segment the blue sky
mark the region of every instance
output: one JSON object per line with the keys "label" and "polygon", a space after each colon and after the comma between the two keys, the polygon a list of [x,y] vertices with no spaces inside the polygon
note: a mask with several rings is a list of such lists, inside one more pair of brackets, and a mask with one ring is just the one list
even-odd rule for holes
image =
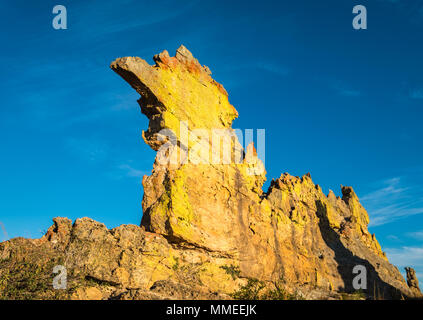
{"label": "blue sky", "polygon": [[[53,216],[66,216],[73,219],[87,215],[112,227],[126,223],[139,224],[141,217],[142,184],[141,177],[151,171],[155,153],[141,140],[141,130],[147,128],[147,118],[140,113],[135,92],[107,66],[119,56],[139,56],[151,62],[154,54],[166,49],[172,54],[183,43],[204,64],[210,67],[216,80],[223,84],[240,116],[234,123],[235,128],[266,129],[266,165],[269,181],[285,171],[298,176],[309,172],[326,193],[330,189],[340,195],[340,184],[353,186],[370,214],[371,227],[391,261],[399,266],[414,265],[423,283],[423,129],[421,125],[423,113],[423,0],[328,1],[192,1],[96,1],[18,1],[1,1],[0,10],[2,100],[0,110],[0,133],[2,138],[0,164],[0,240],[18,236],[38,237],[50,226]],[[368,30],[352,29],[352,7],[358,4],[366,5],[368,12]],[[65,5],[68,12],[68,30],[52,29],[52,7],[57,4]]]}

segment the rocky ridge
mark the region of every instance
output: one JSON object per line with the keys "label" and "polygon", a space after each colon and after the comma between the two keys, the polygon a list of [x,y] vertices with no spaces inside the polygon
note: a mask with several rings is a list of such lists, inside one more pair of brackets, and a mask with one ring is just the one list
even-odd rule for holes
{"label": "rocky ridge", "polygon": [[[250,285],[260,283],[269,294],[264,298],[338,299],[357,293],[353,287],[354,267],[360,264],[366,268],[368,288],[362,294],[368,298],[400,299],[420,297],[421,293],[414,281],[405,282],[398,269],[389,263],[375,236],[368,232],[369,216],[351,187],[341,187],[342,197],[337,197],[332,191],[326,196],[308,175],[294,177],[286,173],[273,180],[267,192],[261,191],[267,174],[252,144],[244,149],[231,126],[238,113],[230,103],[225,89],[211,77],[210,68],[201,65],[185,47],[181,46],[172,58],[166,50],[154,57],[155,66],[135,57],[118,58],[110,66],[142,96],[138,101],[142,112],[150,119],[148,129],[142,133],[144,140],[157,154],[151,175],[143,178],[144,195],[142,203],[143,211],[141,226],[125,225],[109,230],[102,224],[87,218],[78,219],[73,223],[67,218],[54,218],[54,224],[41,239],[13,239],[0,244],[0,280],[0,296],[8,298],[111,299],[229,299]],[[53,290],[50,286],[52,265],[63,264],[68,271],[68,290]],[[222,156],[222,148],[212,143],[216,129],[231,151],[228,163],[212,161]]]}

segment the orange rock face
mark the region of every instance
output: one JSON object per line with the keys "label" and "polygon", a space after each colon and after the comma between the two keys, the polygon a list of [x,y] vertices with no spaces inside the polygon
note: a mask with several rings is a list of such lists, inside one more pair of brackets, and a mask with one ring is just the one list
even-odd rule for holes
{"label": "orange rock face", "polygon": [[[368,232],[369,216],[351,187],[341,187],[342,197],[336,197],[332,191],[326,196],[312,180],[310,174],[299,177],[283,174],[277,179],[273,179],[266,193],[262,189],[266,176],[264,165],[260,158],[260,145],[244,146],[231,126],[238,113],[228,100],[228,94],[222,85],[212,79],[210,68],[201,65],[185,47],[181,46],[172,58],[166,50],[154,57],[155,66],[135,57],[119,58],[111,64],[112,68],[140,94],[139,105],[149,120],[149,127],[143,134],[144,140],[157,154],[151,175],[143,177],[144,195],[142,203],[143,211],[141,226],[125,225],[109,230],[102,224],[87,218],[78,219],[73,223],[67,218],[56,218],[53,225],[41,239],[14,239],[0,244],[0,298],[70,299],[226,299],[239,296],[239,289],[252,281],[262,281],[269,291],[276,286],[305,299],[337,299],[357,291],[354,281],[357,267],[365,270],[365,289],[361,290],[368,298],[396,298],[421,296],[414,275],[409,269],[409,287],[396,267],[390,264],[375,237]],[[63,265],[68,271],[68,289],[63,291],[51,290],[51,270],[54,265]],[[38,290],[22,288],[19,283],[35,283]],[[268,294],[264,298],[285,298],[280,295]]]}
{"label": "orange rock face", "polygon": [[[331,192],[327,197],[312,181],[309,174],[299,178],[285,174],[273,181],[268,191],[263,193],[262,186],[266,178],[264,169],[256,175],[247,170],[262,165],[253,146],[247,150],[243,161],[226,164],[192,164],[162,165],[156,160],[152,175],[143,179],[145,193],[143,203],[144,214],[142,224],[147,230],[161,234],[172,242],[200,248],[227,256],[239,267],[243,276],[272,281],[283,278],[289,286],[308,285],[321,287],[327,290],[341,290],[354,291],[352,284],[354,265],[364,265],[368,271],[369,291],[377,288],[393,295],[398,289],[408,293],[408,287],[398,270],[389,263],[374,235],[368,233],[369,216],[351,187],[342,187],[342,198],[337,197]],[[144,61],[134,58],[117,59],[111,67],[139,92],[141,109],[150,120],[148,143],[156,150],[159,143],[152,133],[165,129],[173,130],[176,137],[175,149],[192,150],[191,138],[185,144],[181,138],[179,122],[188,123],[188,130],[202,127],[209,136],[215,128],[229,128],[237,113],[227,99],[227,92],[210,77],[211,71],[206,67],[202,67],[187,49],[181,45],[173,58],[165,51],[155,56],[156,66],[149,66]],[[234,154],[241,145],[236,138],[230,147]],[[169,113],[176,118],[172,121],[157,121],[157,118],[166,119]],[[247,163],[248,154],[256,160]],[[206,143],[200,147],[205,148],[210,146]]]}

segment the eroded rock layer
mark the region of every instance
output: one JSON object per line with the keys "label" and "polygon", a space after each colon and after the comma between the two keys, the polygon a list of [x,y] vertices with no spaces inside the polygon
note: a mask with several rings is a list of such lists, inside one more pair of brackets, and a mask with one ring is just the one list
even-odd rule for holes
{"label": "eroded rock layer", "polygon": [[[141,227],[128,225],[109,230],[103,225],[87,218],[75,220],[75,224],[64,218],[58,218],[43,238],[35,240],[15,239],[0,244],[0,273],[9,275],[10,282],[1,283],[5,292],[13,287],[13,279],[26,276],[17,272],[13,275],[14,266],[25,263],[47,269],[53,264],[62,264],[69,270],[70,286],[66,293],[47,289],[47,297],[86,299],[98,298],[141,299],[174,299],[229,298],[252,279],[263,282],[269,289],[283,287],[289,294],[309,299],[340,298],[343,293],[354,293],[353,280],[355,266],[364,266],[367,271],[367,289],[363,291],[369,298],[390,298],[415,297],[421,295],[414,282],[409,287],[396,267],[390,264],[375,237],[367,230],[369,218],[352,187],[341,187],[342,197],[337,197],[332,191],[326,196],[318,185],[314,184],[309,174],[300,178],[285,174],[272,181],[267,193],[262,191],[266,173],[253,145],[248,145],[245,150],[231,126],[238,113],[228,100],[228,95],[223,86],[212,79],[210,69],[200,64],[185,47],[181,46],[173,58],[165,51],[153,57],[156,65],[150,65],[142,59],[133,57],[119,58],[111,64],[111,68],[130,84],[142,97],[138,100],[142,111],[149,119],[149,127],[143,134],[144,140],[157,154],[151,175],[143,178],[144,193]],[[225,151],[229,149],[230,155],[223,160]]]}

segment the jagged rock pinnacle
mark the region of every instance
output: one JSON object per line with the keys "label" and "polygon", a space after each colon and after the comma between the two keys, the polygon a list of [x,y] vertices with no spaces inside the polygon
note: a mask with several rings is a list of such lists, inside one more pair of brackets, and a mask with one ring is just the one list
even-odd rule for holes
{"label": "jagged rock pinnacle", "polygon": [[[290,293],[308,299],[340,298],[341,294],[356,292],[353,269],[357,266],[364,266],[367,273],[366,296],[373,298],[376,291],[386,299],[421,296],[414,273],[408,268],[408,285],[396,267],[390,264],[374,235],[368,232],[369,216],[351,187],[341,187],[342,199],[330,191],[327,197],[313,181],[309,173],[299,178],[286,173],[273,180],[267,192],[261,191],[267,175],[252,143],[245,147],[232,130],[232,122],[238,115],[222,85],[213,80],[210,69],[200,64],[187,48],[180,46],[172,58],[166,50],[154,56],[154,66],[137,57],[117,58],[110,67],[140,94],[139,105],[149,120],[149,127],[143,134],[144,141],[157,153],[151,176],[144,176],[143,216],[141,226],[125,225],[109,230],[102,224],[87,218],[77,219],[73,224],[66,218],[55,218],[54,224],[41,239],[13,239],[0,244],[0,279],[0,298],[10,298],[10,294],[29,295],[35,299],[227,299],[251,278],[261,280],[269,291],[276,282]],[[28,292],[14,284],[24,281],[45,289],[53,265],[63,265],[72,277],[67,291],[49,289]],[[216,150],[213,138],[217,131],[222,142]],[[41,270],[49,270],[46,277],[33,279]],[[226,146],[230,157],[221,157]]]}

